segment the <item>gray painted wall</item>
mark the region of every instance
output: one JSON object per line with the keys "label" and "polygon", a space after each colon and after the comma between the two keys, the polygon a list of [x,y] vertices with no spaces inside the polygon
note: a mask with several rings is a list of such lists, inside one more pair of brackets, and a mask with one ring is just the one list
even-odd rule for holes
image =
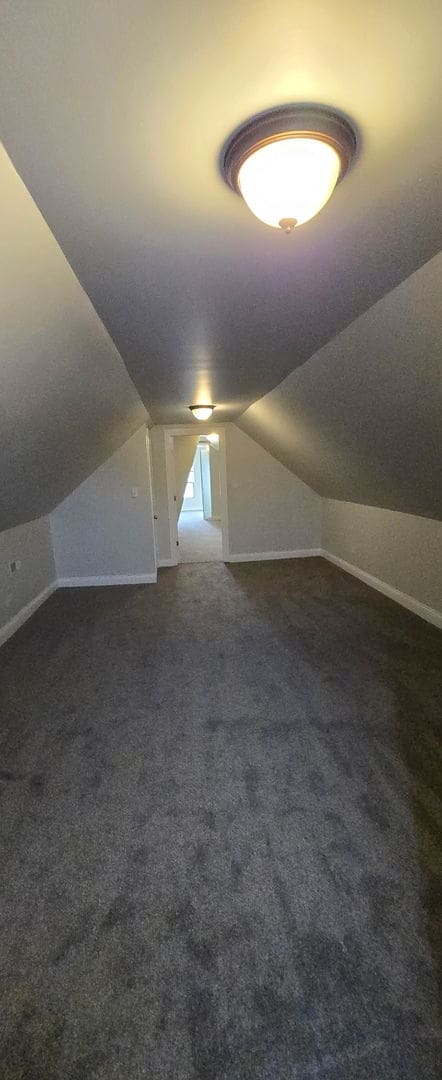
{"label": "gray painted wall", "polygon": [[321,527],[321,500],[311,489],[276,460],[252,439],[233,424],[228,424],[227,429],[226,447],[227,469],[227,489],[230,554],[288,551],[320,547]]}
{"label": "gray painted wall", "polygon": [[442,522],[369,506],[332,500],[323,500],[323,534],[322,545],[325,550],[341,558],[438,611],[442,611]]}
{"label": "gray painted wall", "polygon": [[[52,547],[49,519],[44,517],[0,533],[0,641],[2,628],[55,580],[55,568]],[[9,562],[19,559],[22,567],[11,577],[9,570]]]}
{"label": "gray painted wall", "polygon": [[[154,574],[156,569],[153,527],[151,489],[146,433],[146,428],[142,427],[98,469],[58,506],[50,516],[57,575],[58,579],[123,576],[140,576]],[[138,498],[133,498],[131,492],[133,487],[138,488]]]}
{"label": "gray painted wall", "polygon": [[146,421],[146,413],[115,346],[32,199],[6,154],[0,150],[0,224],[2,255],[0,262],[0,530],[46,514]]}
{"label": "gray painted wall", "polygon": [[323,497],[382,507],[436,519],[442,518],[442,420],[441,399],[442,369],[442,255],[437,256],[401,284],[291,374],[277,388],[249,408],[238,421],[241,427]]}

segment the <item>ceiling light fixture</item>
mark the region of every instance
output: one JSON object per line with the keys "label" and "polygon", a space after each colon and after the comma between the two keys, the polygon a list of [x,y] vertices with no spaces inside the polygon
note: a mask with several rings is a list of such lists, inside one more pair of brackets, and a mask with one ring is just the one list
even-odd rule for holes
{"label": "ceiling light fixture", "polygon": [[193,405],[189,407],[189,408],[193,415],[197,420],[203,421],[208,420],[211,416],[213,412],[215,407],[211,405]]}
{"label": "ceiling light fixture", "polygon": [[300,104],[285,106],[262,113],[248,121],[234,132],[222,149],[220,163],[223,176],[227,184],[244,199],[250,210],[264,223],[289,233],[316,215],[326,203],[352,163],[357,147],[357,132],[345,117],[327,107]]}

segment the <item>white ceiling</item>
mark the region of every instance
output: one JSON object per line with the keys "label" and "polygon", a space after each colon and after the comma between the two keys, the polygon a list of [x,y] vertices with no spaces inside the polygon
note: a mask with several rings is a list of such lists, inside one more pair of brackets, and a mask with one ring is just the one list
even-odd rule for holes
{"label": "white ceiling", "polygon": [[[157,422],[187,420],[187,405],[201,397],[216,401],[219,420],[235,417],[439,249],[441,236],[441,117],[440,50],[442,15],[440,0],[330,0],[315,4],[312,0],[170,0],[162,5],[145,0],[5,0],[2,10],[0,84],[2,128],[7,150],[115,343],[142,397]],[[218,150],[231,129],[254,112],[282,103],[307,100],[342,108],[358,123],[362,137],[361,157],[324,211],[290,238],[259,224],[221,180],[217,167]]]}

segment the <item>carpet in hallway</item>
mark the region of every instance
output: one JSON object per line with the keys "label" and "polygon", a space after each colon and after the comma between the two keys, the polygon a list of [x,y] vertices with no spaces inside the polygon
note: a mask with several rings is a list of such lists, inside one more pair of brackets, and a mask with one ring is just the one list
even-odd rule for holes
{"label": "carpet in hallway", "polygon": [[320,559],[257,564],[186,566],[160,571],[158,586],[58,591],[0,652],[1,836],[1,1080],[338,1080],[437,1080],[436,950],[438,945],[437,892],[440,870],[440,632]]}
{"label": "carpet in hallway", "polygon": [[222,560],[222,534],[220,522],[213,519],[205,520],[201,512],[186,511],[180,515],[178,529],[179,546],[178,559],[180,563],[192,563]]}

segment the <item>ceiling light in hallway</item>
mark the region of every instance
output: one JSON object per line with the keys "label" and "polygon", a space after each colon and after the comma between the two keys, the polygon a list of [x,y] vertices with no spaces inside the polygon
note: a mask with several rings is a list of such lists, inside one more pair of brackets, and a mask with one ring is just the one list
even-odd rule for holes
{"label": "ceiling light in hallway", "polygon": [[197,420],[203,421],[208,420],[211,416],[213,412],[215,407],[211,405],[193,405],[188,407],[193,415]]}
{"label": "ceiling light in hallway", "polygon": [[336,185],[343,177],[351,165],[357,146],[356,132],[346,118],[324,106],[294,105],[270,110],[253,118],[235,131],[223,148],[221,155],[221,167],[224,178],[230,187],[243,197],[250,210],[264,223],[290,233],[317,214],[331,197]]}

